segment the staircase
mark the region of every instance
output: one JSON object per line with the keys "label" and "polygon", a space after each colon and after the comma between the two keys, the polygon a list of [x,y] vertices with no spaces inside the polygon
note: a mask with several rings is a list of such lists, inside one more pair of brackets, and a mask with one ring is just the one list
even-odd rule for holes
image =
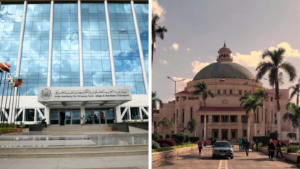
{"label": "staircase", "polygon": [[43,128],[42,133],[47,134],[80,134],[98,132],[96,133],[103,132],[110,132],[109,129],[108,125],[71,125],[59,126],[51,125],[46,128]]}
{"label": "staircase", "polygon": [[97,146],[75,147],[56,147],[34,148],[36,147],[30,148],[0,148],[0,158],[49,158],[72,157],[97,157],[116,156],[120,156],[143,155],[148,155],[148,145],[122,145],[120,146]]}

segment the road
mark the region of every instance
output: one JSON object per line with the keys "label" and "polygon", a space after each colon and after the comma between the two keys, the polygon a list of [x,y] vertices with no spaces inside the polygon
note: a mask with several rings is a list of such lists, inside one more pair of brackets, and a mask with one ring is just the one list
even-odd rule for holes
{"label": "road", "polygon": [[250,150],[249,156],[246,156],[245,152],[239,152],[238,147],[234,147],[234,159],[212,159],[212,151],[211,147],[205,147],[202,151],[202,153],[200,157],[197,150],[193,151],[189,154],[180,156],[176,158],[168,160],[169,164],[162,166],[152,168],[157,169],[172,169],[176,168],[193,169],[195,168],[200,169],[272,169],[295,168],[300,168],[300,164],[298,167],[295,163],[291,163],[283,160],[282,159],[270,161],[267,155],[263,153],[259,152],[253,152]]}

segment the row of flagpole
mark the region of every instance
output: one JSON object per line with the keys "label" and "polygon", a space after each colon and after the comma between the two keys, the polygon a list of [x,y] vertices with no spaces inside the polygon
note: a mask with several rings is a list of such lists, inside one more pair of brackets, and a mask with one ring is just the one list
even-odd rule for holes
{"label": "row of flagpole", "polygon": [[[4,123],[5,121],[16,124],[17,119],[16,115],[19,108],[20,102],[20,90],[22,83],[22,79],[17,76],[12,77],[10,71],[10,65],[6,63],[0,63],[0,69],[1,75],[0,84],[0,88],[3,87],[2,94],[0,102],[0,123]],[[8,116],[6,119],[5,114],[5,110],[8,109],[8,113],[7,111]],[[4,100],[3,98],[4,94],[6,96]],[[12,86],[9,90],[9,88],[10,84]],[[10,94],[8,96],[9,91],[10,90]],[[7,83],[7,87],[6,89],[6,85]],[[4,74],[4,79],[3,77]],[[14,93],[17,92],[16,94]],[[5,94],[6,91],[6,95]]]}

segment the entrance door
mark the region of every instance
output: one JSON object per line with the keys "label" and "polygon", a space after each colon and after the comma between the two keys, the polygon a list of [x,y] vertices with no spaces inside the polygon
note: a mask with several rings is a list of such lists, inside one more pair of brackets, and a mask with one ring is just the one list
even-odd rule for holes
{"label": "entrance door", "polygon": [[226,130],[222,130],[222,139],[228,140],[226,139],[228,139],[228,131]]}
{"label": "entrance door", "polygon": [[65,125],[65,112],[60,112],[60,125]]}
{"label": "entrance door", "polygon": [[100,124],[106,124],[106,111],[102,110],[100,110],[99,112],[100,116],[99,114],[100,121]]}

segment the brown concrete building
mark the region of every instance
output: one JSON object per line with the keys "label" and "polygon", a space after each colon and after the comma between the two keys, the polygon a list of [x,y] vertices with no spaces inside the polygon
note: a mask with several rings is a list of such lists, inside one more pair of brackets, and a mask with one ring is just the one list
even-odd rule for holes
{"label": "brown concrete building", "polygon": [[[281,112],[279,116],[276,112],[276,101],[274,98],[274,89],[265,89],[269,96],[264,103],[264,110],[260,109],[256,115],[256,122],[253,114],[250,115],[250,133],[248,130],[247,118],[245,115],[245,111],[241,108],[239,99],[246,91],[250,91],[253,94],[257,88],[265,88],[261,82],[256,82],[255,77],[248,69],[234,62],[232,57],[230,56],[231,50],[224,45],[218,52],[217,62],[210,64],[198,72],[195,76],[192,81],[188,82],[184,91],[176,93],[176,100],[170,101],[163,106],[157,113],[154,113],[154,131],[158,133],[177,133],[181,131],[186,127],[189,120],[196,117],[197,125],[196,135],[203,139],[215,138],[219,139],[246,138],[248,137],[270,135],[268,134],[279,130],[280,133],[286,133],[291,131],[291,125],[287,122],[282,122],[282,115],[286,112],[285,107],[289,100],[289,93],[288,89],[280,89],[280,98]],[[213,92],[215,96],[214,98],[208,98],[206,101],[206,138],[205,135],[204,110],[202,98],[192,94],[195,84],[202,81],[206,82],[209,90]],[[165,117],[170,118],[175,115],[178,117],[178,124],[170,131],[168,131],[164,128],[157,125],[159,121]],[[286,134],[280,134],[280,139],[286,139]],[[221,79],[225,79],[225,81],[220,81]]]}

